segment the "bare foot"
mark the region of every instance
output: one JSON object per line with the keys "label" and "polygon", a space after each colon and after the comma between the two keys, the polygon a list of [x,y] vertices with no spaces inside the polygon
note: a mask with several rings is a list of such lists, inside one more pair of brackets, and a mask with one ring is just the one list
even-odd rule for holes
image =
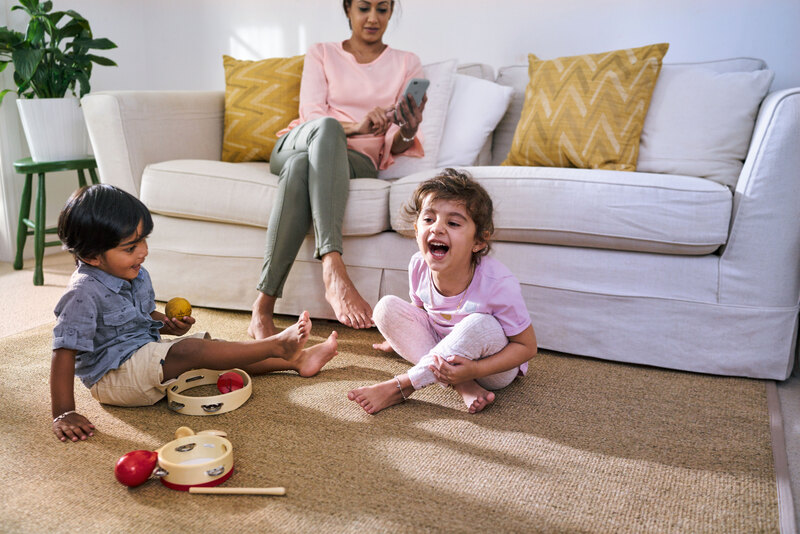
{"label": "bare foot", "polygon": [[275,357],[290,360],[296,359],[300,353],[302,353],[311,331],[311,322],[308,311],[304,311],[300,316],[296,322],[279,333],[272,336],[267,340],[270,342],[270,357]]}
{"label": "bare foot", "polygon": [[468,409],[469,413],[476,413],[481,411],[495,401],[495,397],[494,393],[481,387],[477,382],[471,380],[453,386],[456,391],[461,395]]}
{"label": "bare foot", "polygon": [[377,343],[372,345],[374,349],[389,353],[391,353],[395,352],[389,341],[385,340],[381,343]]}
{"label": "bare foot", "polygon": [[258,295],[252,307],[252,313],[250,322],[247,331],[248,335],[256,340],[268,338],[278,333],[278,329],[275,326],[273,320],[273,311],[276,298],[259,292]]}
{"label": "bare foot", "polygon": [[333,309],[338,321],[347,326],[357,329],[373,327],[371,308],[359,293],[350,279],[340,255],[336,251],[323,256],[323,279],[325,286],[325,298]]}
{"label": "bare foot", "polygon": [[332,358],[338,354],[338,333],[334,330],[324,342],[300,351],[292,362],[293,367],[302,377],[310,377],[316,375]]}
{"label": "bare foot", "polygon": [[[391,379],[380,383],[351,390],[347,395],[348,399],[355,402],[360,405],[365,412],[369,414],[374,414],[388,407],[401,403],[404,399],[395,379]],[[413,388],[409,383],[402,386],[407,398],[413,392]]]}

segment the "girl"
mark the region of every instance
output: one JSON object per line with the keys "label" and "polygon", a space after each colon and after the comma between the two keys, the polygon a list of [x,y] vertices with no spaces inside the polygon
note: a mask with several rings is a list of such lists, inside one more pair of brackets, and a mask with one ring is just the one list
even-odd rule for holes
{"label": "girl", "polygon": [[509,385],[518,374],[526,374],[528,361],[538,352],[536,338],[518,282],[508,269],[497,260],[486,256],[489,250],[489,239],[493,232],[492,201],[485,189],[467,175],[452,169],[445,169],[442,173],[419,185],[405,211],[416,219],[414,226],[419,252],[412,257],[409,268],[410,304],[395,296],[385,296],[376,306],[373,319],[386,341],[373,347],[386,351],[393,350],[415,365],[408,372],[381,383],[349,391],[348,396],[370,414],[404,401],[417,390],[437,382],[452,386],[462,397],[470,413],[479,412],[495,400],[493,391]]}
{"label": "girl", "polygon": [[376,178],[379,170],[390,166],[398,154],[417,157],[424,155],[418,130],[425,102],[401,99],[401,94],[409,79],[423,77],[421,62],[415,54],[390,48],[382,39],[395,8],[395,0],[343,0],[342,5],[350,25],[351,35],[345,41],[313,44],[305,56],[300,95],[299,118],[282,131],[270,158],[270,171],[279,176],[279,188],[268,225],[266,252],[248,331],[253,338],[260,339],[277,333],[272,318],[276,301],[282,294],[284,284],[309,227],[313,225],[316,244],[315,255],[322,262],[325,296],[339,321],[352,328],[372,327],[372,310],[351,281],[342,258],[342,224],[351,178]]}

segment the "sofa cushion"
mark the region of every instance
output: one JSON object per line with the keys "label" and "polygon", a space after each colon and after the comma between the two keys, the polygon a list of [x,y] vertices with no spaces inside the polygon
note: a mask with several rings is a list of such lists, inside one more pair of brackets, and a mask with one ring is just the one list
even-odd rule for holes
{"label": "sofa cushion", "polygon": [[[148,165],[143,174],[140,197],[152,212],[177,217],[240,224],[266,228],[278,187],[278,177],[270,173],[268,164],[261,162],[233,163],[203,160],[175,160]],[[343,224],[343,235],[348,236],[359,236],[372,235],[389,229],[388,204],[389,183],[378,179],[358,178],[350,181],[350,191]]]}
{"label": "sofa cushion", "polygon": [[[655,88],[642,133],[637,168],[642,171],[700,176],[732,187],[736,184],[746,156],[760,104],[770,87],[773,77],[773,72],[765,69],[738,71],[720,71],[721,66],[709,62],[697,64],[664,65]],[[744,66],[733,62],[718,62],[729,67]]]}
{"label": "sofa cushion", "polygon": [[232,162],[257,161],[268,161],[277,139],[276,133],[287,126],[291,121],[298,117],[300,84],[304,62],[304,55],[286,58],[271,58],[258,61],[238,60],[228,56],[223,56],[226,84],[222,160]]}
{"label": "sofa cushion", "polygon": [[[538,167],[469,167],[468,171],[487,189],[494,201],[495,240],[525,243],[536,243],[690,255],[709,254],[726,242],[732,206],[732,192],[718,183],[696,177],[615,171]],[[402,209],[419,183],[431,177],[432,172],[408,176],[392,184],[390,195],[391,228],[406,235],[413,235],[413,223],[403,219]]]}
{"label": "sofa cushion", "polygon": [[439,148],[449,103],[455,79],[457,60],[451,59],[437,63],[423,65],[424,77],[430,80],[430,84],[426,94],[428,99],[423,112],[423,120],[419,128],[423,135],[423,148],[425,153],[422,158],[399,155],[395,157],[394,163],[386,169],[379,171],[379,179],[392,179],[435,167],[438,158]]}
{"label": "sofa cushion", "polygon": [[546,60],[529,55],[529,82],[526,88],[524,105],[508,157],[502,164],[522,166],[572,167],[594,169],[635,170],[641,130],[650,100],[661,66],[661,61],[669,46],[666,42],[643,47]]}
{"label": "sofa cushion", "polygon": [[449,105],[437,163],[439,167],[475,165],[479,155],[498,123],[505,113],[511,100],[513,89],[471,75],[457,74]]}

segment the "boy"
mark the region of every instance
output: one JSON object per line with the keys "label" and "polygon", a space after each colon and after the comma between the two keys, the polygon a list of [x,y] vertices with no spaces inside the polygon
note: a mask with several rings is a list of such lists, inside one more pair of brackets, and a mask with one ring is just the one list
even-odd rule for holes
{"label": "boy", "polygon": [[54,433],[62,441],[84,440],[93,435],[94,425],[75,410],[73,383],[76,374],[90,390],[93,397],[101,403],[123,406],[144,406],[153,404],[165,396],[166,387],[182,373],[195,368],[224,369],[241,368],[254,375],[283,370],[295,370],[302,376],[314,376],[337,352],[337,333],[333,331],[325,342],[310,348],[303,348],[312,330],[308,313],[304,312],[296,323],[278,334],[263,340],[241,342],[213,341],[207,333],[163,341],[160,334],[183,336],[195,321],[191,316],[172,319],[155,310],[154,293],[149,275],[142,265],[148,253],[146,239],[154,227],[148,208],[135,197],[113,186],[102,184],[82,188],[73,194],[59,216],[58,235],[65,247],[75,258],[77,267],[66,291],[54,310],[57,320],[54,333],[50,383]]}

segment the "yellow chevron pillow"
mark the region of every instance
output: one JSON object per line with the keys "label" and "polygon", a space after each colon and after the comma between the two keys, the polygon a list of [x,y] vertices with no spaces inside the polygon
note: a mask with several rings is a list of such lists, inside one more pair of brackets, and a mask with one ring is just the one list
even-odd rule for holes
{"label": "yellow chevron pillow", "polygon": [[654,87],[669,45],[664,43],[642,47],[594,54],[545,60],[529,55],[529,82],[526,88],[523,110],[513,138],[511,150],[502,165],[592,168],[634,171],[638,157],[639,139]]}
{"label": "yellow chevron pillow", "polygon": [[259,161],[269,161],[270,155],[277,139],[276,133],[285,127],[299,115],[299,93],[304,60],[304,56],[285,58],[274,58],[257,61],[239,60],[223,55],[226,84],[222,160],[228,162]]}

